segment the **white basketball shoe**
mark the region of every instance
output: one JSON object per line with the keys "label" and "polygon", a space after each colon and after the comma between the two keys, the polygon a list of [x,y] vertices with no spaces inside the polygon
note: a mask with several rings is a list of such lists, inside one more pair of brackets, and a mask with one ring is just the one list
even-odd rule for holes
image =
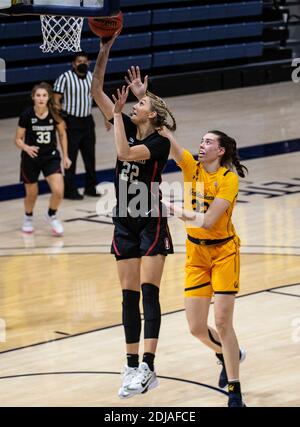
{"label": "white basketball shoe", "polygon": [[122,384],[119,390],[118,395],[121,399],[126,399],[132,397],[133,397],[134,394],[128,391],[127,388],[130,384],[133,379],[134,379],[138,372],[138,368],[133,368],[126,366],[125,367],[123,375],[123,379]]}
{"label": "white basketball shoe", "polygon": [[53,235],[58,236],[62,236],[64,231],[64,229],[62,223],[57,219],[56,215],[51,216],[51,217],[47,214],[46,213],[45,218],[46,222],[50,225],[51,229]]}
{"label": "white basketball shoe", "polygon": [[145,393],[149,390],[150,390],[158,386],[158,381],[155,372],[151,371],[147,363],[143,362],[139,364],[139,366],[137,374],[126,388],[127,392],[134,394],[140,394]]}
{"label": "white basketball shoe", "polygon": [[34,217],[25,215],[23,220],[22,231],[23,233],[30,234],[34,232],[33,218]]}

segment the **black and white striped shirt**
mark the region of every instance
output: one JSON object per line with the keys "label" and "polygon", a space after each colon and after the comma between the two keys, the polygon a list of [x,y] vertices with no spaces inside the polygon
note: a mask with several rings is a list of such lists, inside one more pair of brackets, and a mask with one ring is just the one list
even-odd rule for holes
{"label": "black and white striped shirt", "polygon": [[58,77],[54,85],[54,92],[62,94],[63,98],[62,109],[70,115],[77,117],[87,117],[91,115],[92,107],[91,87],[92,79],[92,73],[88,72],[87,77],[83,79],[79,78],[73,70],[69,70]]}

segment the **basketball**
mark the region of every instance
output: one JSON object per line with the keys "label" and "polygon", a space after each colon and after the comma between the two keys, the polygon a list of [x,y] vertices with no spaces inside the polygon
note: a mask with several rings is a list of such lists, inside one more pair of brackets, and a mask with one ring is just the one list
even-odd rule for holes
{"label": "basketball", "polygon": [[92,32],[98,36],[102,38],[109,38],[113,36],[116,32],[121,30],[123,26],[123,15],[121,11],[115,16],[110,17],[88,18],[89,26]]}

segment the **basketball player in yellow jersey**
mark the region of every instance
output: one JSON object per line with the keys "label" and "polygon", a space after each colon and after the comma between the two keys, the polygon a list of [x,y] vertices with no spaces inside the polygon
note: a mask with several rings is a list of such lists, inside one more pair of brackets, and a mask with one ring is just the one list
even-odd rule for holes
{"label": "basketball player in yellow jersey", "polygon": [[[186,313],[191,333],[214,351],[222,366],[222,370],[219,381],[219,385],[222,389],[228,384],[229,399],[228,406],[233,407],[244,407],[239,379],[239,364],[245,357],[245,350],[240,350],[233,326],[233,316],[235,297],[239,290],[239,239],[231,221],[231,217],[238,193],[238,175],[244,177],[247,170],[239,161],[236,148],[236,143],[234,139],[219,131],[209,131],[202,139],[199,151],[199,157],[197,162],[190,152],[179,146],[171,132],[163,128],[160,133],[171,141],[171,154],[183,172],[185,185],[184,209],[169,205],[171,211],[177,215],[185,222],[187,234],[186,251],[185,284],[185,301]],[[213,294],[216,330],[207,325],[208,314],[211,300]]]}

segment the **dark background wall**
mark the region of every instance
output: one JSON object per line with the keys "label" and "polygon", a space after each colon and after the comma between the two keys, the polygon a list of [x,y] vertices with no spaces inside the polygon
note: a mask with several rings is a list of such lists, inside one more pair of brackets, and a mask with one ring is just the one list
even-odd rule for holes
{"label": "dark background wall", "polygon": [[289,27],[290,31],[290,39],[294,42],[293,46],[294,54],[295,57],[300,58],[300,0],[297,1],[291,2],[289,2],[293,4],[289,6],[288,5],[290,16],[290,23]]}
{"label": "dark background wall", "polygon": [[[299,26],[291,24],[289,28],[285,22],[287,7],[294,13],[299,12],[299,5],[290,5],[288,1],[250,0],[243,1],[235,0],[222,1],[218,0],[121,0],[121,8],[124,14],[124,29],[113,48],[106,75],[107,90],[112,91],[123,79],[124,73],[130,65],[138,65],[151,76],[151,89],[158,92],[161,96],[172,96],[191,93],[270,83],[280,81],[289,80],[291,75],[291,59],[299,50]],[[43,54],[40,49],[41,33],[39,18],[31,16],[21,17],[0,17],[0,58],[5,59],[7,66],[7,83],[0,83],[0,118],[18,115],[28,100],[28,94],[33,85],[42,80],[52,83],[58,75],[70,68],[71,54],[67,52],[60,54]],[[82,37],[82,48],[89,52],[92,69],[99,49],[99,39],[93,35],[85,21]],[[291,18],[291,22],[297,18]]]}

